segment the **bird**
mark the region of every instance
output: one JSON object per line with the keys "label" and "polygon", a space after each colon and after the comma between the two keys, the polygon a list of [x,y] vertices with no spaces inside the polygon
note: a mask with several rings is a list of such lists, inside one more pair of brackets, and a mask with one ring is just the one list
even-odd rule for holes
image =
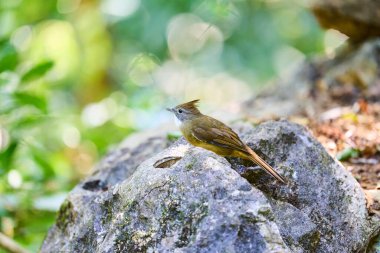
{"label": "bird", "polygon": [[222,122],[216,119],[201,113],[198,108],[199,98],[176,106],[173,108],[168,108],[166,109],[174,114],[179,125],[179,127],[183,135],[188,142],[194,146],[200,147],[213,152],[224,157],[236,157],[248,160],[258,165],[268,173],[279,181],[285,184],[285,179],[278,173],[265,161],[240,139],[237,133],[236,133],[229,127]]}

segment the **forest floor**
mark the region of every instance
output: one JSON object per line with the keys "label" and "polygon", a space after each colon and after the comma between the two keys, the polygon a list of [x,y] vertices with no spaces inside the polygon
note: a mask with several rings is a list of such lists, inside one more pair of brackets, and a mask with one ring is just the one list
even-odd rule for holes
{"label": "forest floor", "polygon": [[328,110],[321,114],[318,121],[307,119],[307,125],[313,133],[316,138],[318,139],[331,155],[341,161],[345,168],[352,173],[365,191],[366,192],[369,210],[380,214],[380,103],[370,103],[360,99],[359,101],[350,106],[338,107]]}

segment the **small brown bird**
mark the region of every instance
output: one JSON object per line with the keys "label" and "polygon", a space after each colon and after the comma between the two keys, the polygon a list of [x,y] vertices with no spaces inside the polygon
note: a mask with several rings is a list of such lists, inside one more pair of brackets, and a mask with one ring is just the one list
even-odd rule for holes
{"label": "small brown bird", "polygon": [[284,178],[280,175],[267,163],[261,158],[249,147],[242,142],[237,134],[230,128],[223,123],[213,118],[203,114],[198,110],[197,105],[198,100],[195,100],[179,105],[173,108],[166,109],[173,112],[180,123],[180,129],[187,141],[193,145],[204,148],[224,157],[237,157],[249,160],[261,167],[271,175],[284,184],[285,182]]}

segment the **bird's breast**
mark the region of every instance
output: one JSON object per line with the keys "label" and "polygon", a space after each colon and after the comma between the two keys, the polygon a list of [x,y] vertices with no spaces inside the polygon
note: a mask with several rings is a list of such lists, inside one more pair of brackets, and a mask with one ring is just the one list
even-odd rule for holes
{"label": "bird's breast", "polygon": [[187,141],[193,145],[198,146],[199,146],[199,140],[196,139],[192,133],[192,124],[188,122],[182,122],[180,125],[180,129],[184,136]]}

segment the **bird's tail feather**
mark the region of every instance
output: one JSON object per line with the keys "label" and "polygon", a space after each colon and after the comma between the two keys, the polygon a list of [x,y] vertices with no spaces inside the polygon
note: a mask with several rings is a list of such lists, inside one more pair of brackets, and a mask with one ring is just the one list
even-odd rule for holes
{"label": "bird's tail feather", "polygon": [[285,179],[279,174],[266,162],[260,157],[250,148],[247,145],[247,152],[250,154],[249,159],[253,162],[261,167],[267,172],[275,178],[281,182],[285,184]]}

